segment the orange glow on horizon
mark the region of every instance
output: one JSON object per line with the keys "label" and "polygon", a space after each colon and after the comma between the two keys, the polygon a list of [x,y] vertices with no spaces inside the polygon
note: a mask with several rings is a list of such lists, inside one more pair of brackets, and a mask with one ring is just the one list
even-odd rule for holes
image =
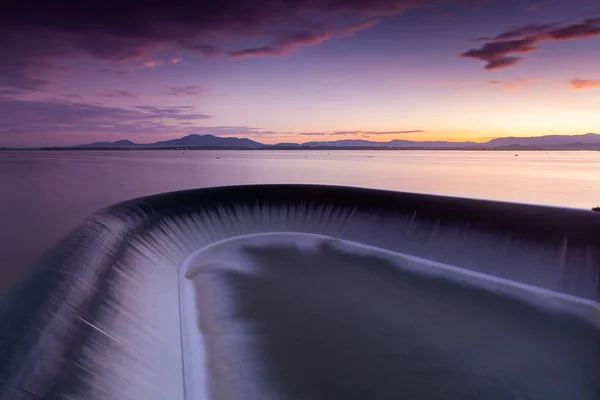
{"label": "orange glow on horizon", "polygon": [[[600,129],[595,131],[591,130],[585,130],[573,131],[553,129],[554,130],[533,130],[529,132],[521,131],[513,131],[503,129],[487,130],[470,131],[466,130],[457,132],[451,131],[443,131],[427,133],[404,134],[350,135],[336,135],[332,134],[316,135],[281,134],[271,135],[263,135],[259,137],[243,136],[266,144],[289,143],[322,142],[332,142],[342,140],[364,140],[383,143],[395,140],[405,140],[419,142],[435,141],[446,142],[464,142],[485,143],[495,138],[512,137],[536,137],[552,135],[577,135],[589,133],[600,133]],[[230,135],[234,137],[237,135]]]}

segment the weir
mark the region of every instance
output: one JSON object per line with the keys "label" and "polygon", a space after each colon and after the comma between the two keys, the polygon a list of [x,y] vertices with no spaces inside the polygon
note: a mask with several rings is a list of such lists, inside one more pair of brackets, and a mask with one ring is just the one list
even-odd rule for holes
{"label": "weir", "polygon": [[268,185],[211,188],[169,193],[124,202],[96,213],[41,260],[38,268],[3,302],[0,317],[0,399],[349,399],[353,398],[502,399],[598,399],[600,390],[600,215],[588,211],[343,187],[300,185]]}

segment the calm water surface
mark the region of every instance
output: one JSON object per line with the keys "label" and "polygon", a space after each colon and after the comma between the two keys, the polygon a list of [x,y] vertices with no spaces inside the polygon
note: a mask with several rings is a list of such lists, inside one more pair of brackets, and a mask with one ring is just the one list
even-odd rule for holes
{"label": "calm water surface", "polygon": [[43,252],[80,223],[87,216],[102,207],[127,199],[168,191],[223,185],[271,183],[308,183],[345,185],[476,198],[583,208],[588,209],[600,203],[600,152],[520,152],[517,157],[514,152],[404,151],[350,151],[170,151],[0,152],[0,291],[23,275]]}

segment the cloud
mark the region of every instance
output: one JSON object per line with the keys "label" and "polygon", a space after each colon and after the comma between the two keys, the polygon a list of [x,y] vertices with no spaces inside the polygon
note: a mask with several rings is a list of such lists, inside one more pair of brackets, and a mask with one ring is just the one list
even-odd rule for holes
{"label": "cloud", "polygon": [[233,58],[243,58],[287,55],[299,47],[314,46],[333,38],[346,38],[351,36],[357,32],[368,29],[376,24],[379,20],[373,20],[347,26],[342,29],[339,33],[332,29],[325,30],[317,32],[309,31],[299,31],[291,32],[281,37],[270,45],[252,48],[248,48],[231,52],[228,55]]}
{"label": "cloud", "polygon": [[121,98],[135,98],[136,96],[132,93],[127,91],[119,90],[113,90],[105,92],[97,93],[96,92],[95,96],[104,98],[108,99]]}
{"label": "cloud", "polygon": [[585,90],[600,89],[600,80],[593,80],[577,79],[573,79],[570,83],[571,89],[574,90]]}
{"label": "cloud", "polygon": [[492,38],[485,38],[482,40],[503,41],[503,40],[520,39],[538,35],[543,34],[547,31],[557,27],[552,24],[545,24],[543,25],[528,25],[510,30],[502,33]]}
{"label": "cloud", "polygon": [[469,50],[461,54],[461,57],[486,61],[485,69],[492,70],[511,67],[520,62],[523,57],[516,55],[529,53],[539,50],[538,44],[551,41],[569,41],[596,37],[600,37],[600,18],[590,18],[577,23],[561,26],[556,24],[530,25],[506,31],[492,38],[477,39],[486,42],[482,47]]}
{"label": "cloud", "polygon": [[[333,38],[351,34],[372,27],[379,18],[397,14],[412,8],[457,4],[470,5],[483,0],[263,0],[194,1],[178,0],[156,2],[107,0],[100,2],[69,2],[67,7],[57,7],[54,3],[40,0],[23,0],[18,2],[0,3],[0,87],[40,87],[40,70],[57,60],[84,55],[115,62],[138,62],[147,67],[154,63],[156,52],[166,50],[195,52],[210,57],[234,56],[238,58],[262,56],[284,55],[300,47],[313,46]],[[247,43],[259,43],[250,47]]]}
{"label": "cloud", "polygon": [[165,65],[165,63],[161,60],[149,60],[144,62],[138,67],[141,69],[146,69],[159,67]]}
{"label": "cloud", "polygon": [[288,54],[296,48],[302,46],[313,46],[332,38],[334,34],[331,32],[324,32],[316,33],[308,31],[296,31],[288,34],[272,44],[266,46],[251,48],[230,52],[229,55],[233,58],[243,58],[269,56],[279,56]]}
{"label": "cloud", "polygon": [[169,61],[173,64],[177,64],[183,61],[183,59],[181,58],[174,58]]}
{"label": "cloud", "polygon": [[162,107],[146,106],[133,106],[134,109],[142,111],[152,116],[152,118],[179,120],[197,120],[211,118],[208,115],[195,112],[195,107],[191,106],[166,106]]}
{"label": "cloud", "polygon": [[177,87],[169,87],[166,94],[173,96],[195,96],[202,95],[206,93],[206,89],[204,87],[196,85],[187,85],[189,86]]}
{"label": "cloud", "polygon": [[218,136],[254,137],[307,136],[353,135],[362,136],[414,133],[423,132],[422,130],[390,131],[362,131],[308,132],[298,133],[282,132],[247,126],[201,126],[200,123],[211,117],[198,111],[193,106],[175,106],[161,107],[142,105],[127,107],[113,107],[90,103],[54,100],[50,101],[29,101],[0,97],[0,135],[21,135],[34,134],[65,137],[70,134],[97,134],[126,136],[128,134],[167,134],[180,135],[195,132],[201,134],[212,134]]}
{"label": "cloud", "polygon": [[302,136],[324,136],[327,134],[324,132],[301,132],[299,133],[295,133],[295,135]]}
{"label": "cloud", "polygon": [[25,70],[21,71],[14,71],[10,69],[3,69],[0,65],[0,90],[6,93],[10,92],[16,94],[28,91],[39,91],[44,89],[50,84],[49,80],[37,78],[32,74]]}
{"label": "cloud", "polygon": [[541,82],[541,79],[515,79],[517,80],[501,81],[495,80],[489,81],[489,84],[493,86],[497,86],[501,87],[506,90],[518,90],[533,85],[534,83]]}
{"label": "cloud", "polygon": [[498,59],[494,60],[490,60],[486,66],[485,65],[485,69],[489,70],[493,70],[498,69],[507,68],[512,66],[519,62],[522,58],[523,57],[501,57]]}
{"label": "cloud", "polygon": [[207,127],[200,127],[195,129],[200,133],[207,133],[219,136],[272,136],[280,134],[280,132],[273,131],[260,128],[256,128],[245,126],[209,126]]}
{"label": "cloud", "polygon": [[520,39],[518,40],[513,40],[497,42],[490,42],[478,49],[473,49],[466,52],[461,55],[462,57],[471,58],[482,60],[487,62],[485,69],[491,70],[510,67],[520,61],[522,57],[509,56],[506,54],[519,53],[529,53],[538,49],[534,45],[536,41],[529,39]]}
{"label": "cloud", "polygon": [[322,132],[305,132],[297,133],[294,135],[305,136],[343,136],[366,135],[393,135],[402,134],[419,133],[426,132],[423,130],[410,130],[388,131],[371,131],[353,130],[348,131],[344,131]]}
{"label": "cloud", "polygon": [[131,108],[108,107],[96,104],[62,101],[29,101],[0,98],[0,134],[39,133],[78,133],[95,132],[118,133],[160,133],[183,132],[183,127],[178,124],[182,121],[196,121],[208,119],[210,116],[197,112],[192,106],[164,107],[138,106]]}
{"label": "cloud", "polygon": [[367,21],[360,23],[351,25],[345,28],[341,34],[339,36],[340,38],[344,38],[352,36],[355,33],[365,30],[369,29],[375,25],[380,21],[377,20],[370,20],[372,21]]}
{"label": "cloud", "polygon": [[63,50],[60,40],[46,37],[30,38],[13,33],[6,33],[2,28],[2,23],[0,23],[0,90],[6,92],[10,90],[14,92],[37,91],[43,90],[51,83],[47,80],[40,77],[40,72],[49,70],[55,67],[53,60],[56,54],[61,54]]}

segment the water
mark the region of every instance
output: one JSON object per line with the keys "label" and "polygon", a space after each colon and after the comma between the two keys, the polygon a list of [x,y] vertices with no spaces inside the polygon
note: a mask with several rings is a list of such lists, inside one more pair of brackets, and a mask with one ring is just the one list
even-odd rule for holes
{"label": "water", "polygon": [[[93,399],[205,399],[207,392],[217,399],[327,399],[402,398],[449,399],[482,398],[491,399],[524,398],[540,400],[598,400],[600,372],[597,289],[599,252],[594,243],[600,220],[592,212],[470,202],[336,187],[304,187],[291,185],[209,189],[149,198],[143,204],[131,202],[92,217],[11,299],[0,313],[0,347],[5,363],[0,365],[0,399],[61,397]],[[505,215],[519,215],[518,226],[503,219]]]}
{"label": "water", "polygon": [[[191,367],[186,382],[186,393],[202,398],[197,376],[209,375],[208,384],[215,398],[240,399],[393,399],[590,399],[597,398],[599,387],[596,383],[600,365],[594,352],[599,349],[598,330],[579,327],[581,322],[526,300],[529,293],[502,295],[504,288],[482,280],[468,283],[459,271],[447,269],[442,276],[434,265],[402,255],[311,235],[267,235],[238,238],[203,249],[189,260],[187,275],[198,297],[181,306],[193,330],[184,343],[184,356]],[[203,342],[208,358],[189,351]]]}
{"label": "water", "polygon": [[487,199],[554,205],[588,209],[600,203],[600,152],[535,152],[373,151],[164,151],[142,152],[126,151],[40,152],[0,152],[0,292],[22,276],[43,252],[80,223],[87,216],[102,207],[127,199],[161,192],[209,186],[264,183],[308,183],[346,185]]}

